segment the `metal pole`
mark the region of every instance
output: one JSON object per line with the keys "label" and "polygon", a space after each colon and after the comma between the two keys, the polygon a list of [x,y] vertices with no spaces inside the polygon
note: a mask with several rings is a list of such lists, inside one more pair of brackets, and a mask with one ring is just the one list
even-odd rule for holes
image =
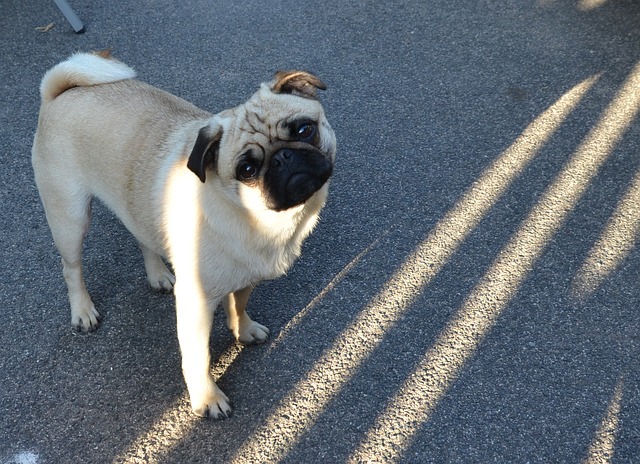
{"label": "metal pole", "polygon": [[76,33],[82,33],[85,29],[83,23],[75,13],[66,0],[54,0],[54,1],[67,20],[71,25]]}

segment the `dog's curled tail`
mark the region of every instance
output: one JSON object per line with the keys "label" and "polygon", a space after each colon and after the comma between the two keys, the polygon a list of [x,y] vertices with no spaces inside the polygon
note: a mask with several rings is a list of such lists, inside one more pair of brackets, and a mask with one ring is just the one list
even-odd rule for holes
{"label": "dog's curled tail", "polygon": [[66,91],[74,87],[95,85],[108,83],[136,77],[135,71],[123,63],[111,58],[107,52],[100,53],[77,53],[47,71],[42,80],[40,88],[42,103],[47,103]]}

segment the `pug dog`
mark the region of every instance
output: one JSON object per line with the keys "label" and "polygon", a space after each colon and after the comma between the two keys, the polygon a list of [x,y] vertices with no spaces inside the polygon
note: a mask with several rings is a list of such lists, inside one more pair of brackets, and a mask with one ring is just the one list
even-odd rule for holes
{"label": "pug dog", "polygon": [[[62,257],[63,275],[68,288],[72,326],[86,333],[97,329],[101,318],[87,291],[82,270],[83,241],[90,223],[92,198],[97,198],[113,211],[135,237],[141,249],[149,284],[154,289],[174,293],[176,301],[177,331],[182,359],[182,368],[193,411],[196,415],[222,419],[231,416],[232,408],[228,397],[218,388],[211,376],[209,342],[214,311],[221,302],[225,310],[228,327],[239,342],[249,344],[266,342],[269,330],[251,319],[245,310],[252,288],[261,281],[283,275],[300,254],[303,240],[310,234],[325,203],[336,154],[336,138],[317,97],[317,90],[327,88],[315,75],[302,71],[278,72],[241,105],[213,115],[180,98],[137,80],[135,71],[106,53],[78,53],[47,71],[39,88],[42,100],[32,153],[35,180],[55,244]],[[169,261],[176,276],[166,266],[163,257]]]}

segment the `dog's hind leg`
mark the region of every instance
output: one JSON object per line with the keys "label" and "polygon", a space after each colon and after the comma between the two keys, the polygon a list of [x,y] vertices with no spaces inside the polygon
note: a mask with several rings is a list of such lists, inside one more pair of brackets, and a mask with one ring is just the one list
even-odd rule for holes
{"label": "dog's hind leg", "polygon": [[166,266],[161,256],[146,246],[139,242],[139,246],[142,252],[147,275],[147,279],[153,290],[169,293],[173,290],[173,286],[175,282],[175,277]]}
{"label": "dog's hind leg", "polygon": [[[56,227],[50,225],[56,245],[62,257],[63,273],[68,290],[69,299],[71,308],[72,324],[79,331],[91,332],[97,329],[99,325],[100,316],[88,294],[83,276],[82,257],[82,251],[84,238],[88,229],[91,217],[91,198],[87,196],[82,202],[66,212],[63,223]],[[61,220],[57,216],[54,221]]]}
{"label": "dog's hind leg", "polygon": [[62,257],[63,275],[68,289],[68,293],[71,309],[71,323],[79,331],[89,332],[98,329],[100,316],[95,307],[87,291],[83,276],[82,261],[83,242],[91,219],[91,196],[86,193],[67,189],[58,185],[51,185],[50,179],[41,179],[38,186],[54,241]]}

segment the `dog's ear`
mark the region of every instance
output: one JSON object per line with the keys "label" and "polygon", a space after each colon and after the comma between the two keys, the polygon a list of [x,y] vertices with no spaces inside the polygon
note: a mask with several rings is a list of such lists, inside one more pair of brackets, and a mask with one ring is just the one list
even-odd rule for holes
{"label": "dog's ear", "polygon": [[220,142],[222,135],[222,128],[217,125],[208,125],[200,129],[187,163],[187,167],[198,176],[199,179],[204,183],[206,179],[205,173],[208,168],[212,168],[215,172],[217,166],[218,154]]}
{"label": "dog's ear", "polygon": [[326,90],[326,85],[318,78],[312,74],[304,71],[277,71],[271,86],[271,90],[275,93],[286,93],[311,98],[316,98],[317,89]]}

